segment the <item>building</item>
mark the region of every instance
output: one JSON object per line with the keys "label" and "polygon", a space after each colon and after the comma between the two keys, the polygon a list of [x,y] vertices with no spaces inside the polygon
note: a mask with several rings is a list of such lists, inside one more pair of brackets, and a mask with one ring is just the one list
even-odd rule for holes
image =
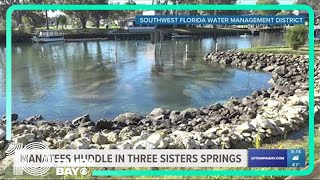
{"label": "building", "polygon": [[[156,28],[156,26],[154,25],[137,25],[135,21],[135,17],[128,17],[130,18],[126,18],[121,21],[120,22],[120,27],[130,32],[151,32],[155,30]],[[160,13],[158,13],[155,11],[143,11],[143,14],[141,15],[160,15]]]}

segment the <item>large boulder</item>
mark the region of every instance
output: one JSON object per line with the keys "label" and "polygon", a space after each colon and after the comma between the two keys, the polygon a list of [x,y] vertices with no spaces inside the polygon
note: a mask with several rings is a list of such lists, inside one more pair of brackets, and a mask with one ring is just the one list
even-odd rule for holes
{"label": "large boulder", "polygon": [[6,135],[5,129],[4,131],[1,127],[0,129],[0,141],[4,139]]}
{"label": "large boulder", "polygon": [[113,127],[113,122],[109,120],[101,119],[97,121],[96,126],[98,130],[102,130],[106,129],[111,130]]}
{"label": "large boulder", "polygon": [[126,122],[127,120],[131,121],[136,122],[136,123],[140,121],[143,117],[135,113],[132,113],[128,112],[130,113],[125,113],[121,114],[114,119],[114,121],[119,122]]}
{"label": "large boulder", "polygon": [[180,113],[181,116],[185,118],[193,118],[200,114],[200,111],[196,108],[189,108],[187,109],[186,109]]}
{"label": "large boulder", "polygon": [[[14,113],[11,114],[11,119],[12,121],[16,121],[18,118],[18,114]],[[5,123],[6,119],[6,115],[3,115],[2,119]]]}
{"label": "large boulder", "polygon": [[117,133],[113,132],[109,132],[109,133],[103,135],[108,139],[106,140],[110,143],[116,143],[118,141],[119,137]]}
{"label": "large boulder", "polygon": [[22,143],[23,145],[27,145],[29,143],[33,142],[35,139],[35,134],[31,133],[26,133],[28,134],[24,134],[15,138],[13,138],[13,142],[18,143]]}
{"label": "large boulder", "polygon": [[91,141],[95,144],[99,144],[100,145],[104,144],[108,144],[108,140],[106,136],[99,132],[98,132],[94,134]]}
{"label": "large boulder", "polygon": [[166,112],[166,110],[162,108],[154,108],[150,114],[149,115],[153,116],[157,116],[164,115]]}
{"label": "large boulder", "polygon": [[75,126],[80,126],[78,125],[83,124],[87,122],[91,122],[91,120],[89,114],[85,114],[85,115],[79,117],[73,120],[72,119],[72,124]]}
{"label": "large boulder", "polygon": [[65,140],[69,142],[74,140],[79,137],[78,136],[77,132],[73,131],[69,131],[71,132],[68,132],[64,138]]}

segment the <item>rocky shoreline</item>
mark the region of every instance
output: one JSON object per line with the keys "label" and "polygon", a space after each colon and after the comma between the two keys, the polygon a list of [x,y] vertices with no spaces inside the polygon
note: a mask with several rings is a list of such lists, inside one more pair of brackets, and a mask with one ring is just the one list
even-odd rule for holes
{"label": "rocky shoreline", "polygon": [[[273,87],[254,92],[249,96],[241,99],[233,97],[223,104],[215,104],[199,108],[189,108],[182,111],[178,111],[160,108],[156,108],[148,115],[144,117],[134,113],[124,113],[112,120],[101,119],[96,122],[91,120],[89,114],[84,115],[71,121],[63,122],[46,121],[39,115],[18,121],[18,114],[12,114],[13,124],[13,138],[10,142],[5,140],[5,116],[0,126],[0,143],[1,159],[5,158],[5,150],[11,142],[26,144],[35,141],[41,141],[53,149],[59,148],[74,149],[188,149],[210,149],[243,148],[253,147],[257,142],[262,143],[276,137],[283,136],[293,131],[297,131],[308,123],[308,58],[304,56],[289,55],[245,53],[234,51],[224,51],[226,52],[209,53],[203,59],[209,63],[217,63],[221,65],[264,71],[272,73],[272,78],[269,82]],[[320,86],[315,87],[315,120],[319,122]],[[319,60],[315,61],[315,84],[320,84],[320,76],[319,72],[320,66]]]}

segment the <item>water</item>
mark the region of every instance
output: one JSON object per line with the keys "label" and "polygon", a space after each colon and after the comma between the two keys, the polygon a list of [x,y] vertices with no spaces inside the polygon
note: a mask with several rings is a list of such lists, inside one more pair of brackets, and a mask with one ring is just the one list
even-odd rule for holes
{"label": "water", "polygon": [[[69,120],[88,112],[94,120],[102,118],[113,118],[123,112],[135,112],[146,115],[155,107],[163,107],[180,110],[190,107],[199,107],[227,100],[232,96],[243,97],[250,94],[254,91],[269,86],[267,82],[272,76],[266,73],[222,67],[216,64],[208,64],[203,61],[203,55],[215,48],[215,41],[211,38],[202,39],[168,40],[164,42],[161,48],[161,55],[159,45],[152,45],[147,41],[112,41],[90,42],[31,44],[15,44],[12,48],[13,67],[12,72],[12,110],[19,114],[20,119],[41,113],[47,120]],[[230,37],[218,38],[217,41],[220,45],[220,50],[244,48],[259,45],[279,45],[284,43],[280,41],[279,34],[267,35],[250,38]],[[5,114],[5,76],[4,47],[0,47],[0,97],[1,103],[0,114]],[[187,56],[184,49],[187,43],[191,51],[195,51]]]}

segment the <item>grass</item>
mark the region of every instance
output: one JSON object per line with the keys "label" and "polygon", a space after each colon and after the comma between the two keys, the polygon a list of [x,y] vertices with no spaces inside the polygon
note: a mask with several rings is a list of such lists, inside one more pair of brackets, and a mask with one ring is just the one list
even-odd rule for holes
{"label": "grass", "polygon": [[[245,49],[241,49],[240,51],[248,53],[270,53],[287,54],[304,55],[308,55],[309,51],[309,50],[308,46],[304,46],[300,48],[297,50],[293,50],[289,47],[285,46],[265,46],[263,47],[257,47]],[[316,44],[314,48],[315,48],[315,53],[316,55],[320,55],[320,45],[318,44]]]}
{"label": "grass", "polygon": [[[266,144],[262,144],[260,148],[269,149],[281,149],[298,148],[302,148],[306,150],[306,155],[308,160],[308,136],[303,136],[302,138],[293,140],[288,139],[284,139],[275,143]],[[12,176],[12,169],[8,169],[5,176],[0,176],[0,179],[31,179],[35,180],[42,179],[46,180],[53,179],[59,179],[63,180],[72,179],[92,179],[94,177],[84,176],[55,176],[55,169],[51,168],[49,172],[46,176],[42,177],[37,177],[25,175],[23,176]],[[164,177],[166,176],[154,178],[156,177],[131,177],[131,179],[161,179],[213,179],[211,180],[220,179],[261,179],[259,180],[268,179],[273,179],[273,180],[286,178],[285,176],[281,177],[282,176],[269,176],[253,177],[249,176],[241,177],[228,177],[216,176],[194,177],[178,177],[172,176]],[[320,161],[320,132],[318,128],[315,134],[315,159]],[[125,177],[96,177],[94,179],[122,179]],[[281,168],[259,168],[259,170],[265,170],[276,169],[281,170]],[[227,168],[227,170],[232,169],[243,170],[247,170],[250,168]],[[198,169],[202,169],[213,170],[213,168],[195,168]],[[129,168],[132,170],[138,170],[144,168]],[[226,168],[217,168],[214,170],[226,170]],[[174,169],[188,169],[186,168],[171,168]],[[93,170],[89,167],[89,171]],[[164,169],[169,170],[169,167]],[[317,177],[320,178],[320,173]],[[155,169],[160,169],[159,167]]]}

